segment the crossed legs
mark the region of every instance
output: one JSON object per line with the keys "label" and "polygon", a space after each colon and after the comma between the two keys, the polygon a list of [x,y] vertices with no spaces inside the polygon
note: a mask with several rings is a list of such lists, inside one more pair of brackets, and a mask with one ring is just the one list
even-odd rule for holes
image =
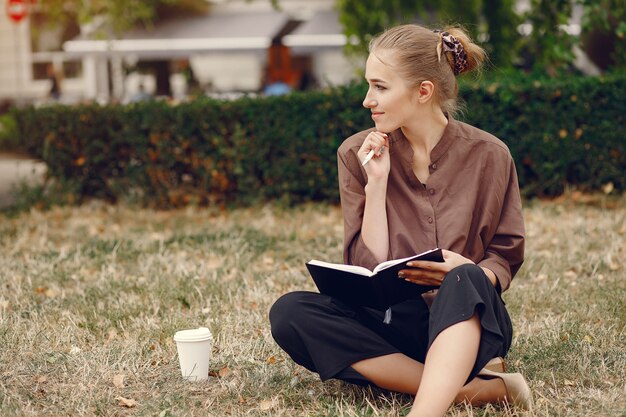
{"label": "crossed legs", "polygon": [[[383,324],[382,313],[351,307],[321,294],[302,292],[290,293],[277,300],[270,312],[272,334],[279,345],[299,364],[320,375],[321,380],[342,376],[336,372],[348,365],[366,380],[384,389],[416,395],[410,416],[442,416],[452,402],[468,401],[475,406],[506,399],[506,387],[500,378],[487,379],[475,378],[466,384],[467,378],[478,364],[488,358],[506,353],[510,344],[511,324],[506,310],[494,288],[479,267],[474,265],[455,268],[453,279],[445,279],[433,304],[429,310],[425,303],[417,300],[395,306],[393,320],[390,324]],[[428,347],[429,332],[434,339]],[[470,317],[457,322],[455,317]]]}
{"label": "crossed legs", "polygon": [[481,330],[477,314],[471,318],[449,327],[441,332],[434,340],[429,350],[424,365],[400,353],[391,354],[360,361],[352,365],[353,369],[378,386],[389,390],[416,395],[412,409],[408,416],[419,417],[443,416],[451,403],[467,401],[474,405],[479,405],[504,399],[506,395],[506,388],[500,379],[484,380],[477,378],[465,384],[476,359],[480,340]]}

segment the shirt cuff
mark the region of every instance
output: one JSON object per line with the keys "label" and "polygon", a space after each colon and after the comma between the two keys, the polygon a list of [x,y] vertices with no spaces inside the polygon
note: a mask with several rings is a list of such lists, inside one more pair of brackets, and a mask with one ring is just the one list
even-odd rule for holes
{"label": "shirt cuff", "polygon": [[367,246],[361,237],[360,233],[351,250],[351,254],[350,258],[347,263],[353,265],[361,266],[366,268],[372,271],[379,263],[376,258]]}
{"label": "shirt cuff", "polygon": [[492,271],[495,275],[497,279],[499,286],[499,290],[501,293],[505,291],[509,288],[511,280],[510,267],[503,261],[501,261],[495,257],[491,257],[482,260],[478,264],[478,266],[487,268]]}

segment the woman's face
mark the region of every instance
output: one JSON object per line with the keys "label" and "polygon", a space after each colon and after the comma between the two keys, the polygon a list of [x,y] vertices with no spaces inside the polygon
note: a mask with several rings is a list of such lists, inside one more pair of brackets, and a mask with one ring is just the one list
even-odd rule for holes
{"label": "woman's face", "polygon": [[371,53],[367,59],[365,77],[369,86],[366,96],[363,102],[363,106],[371,110],[373,119],[377,130],[388,133],[415,121],[417,106],[417,88],[410,88],[407,83],[397,72],[394,68],[393,54],[383,51],[375,55]]}

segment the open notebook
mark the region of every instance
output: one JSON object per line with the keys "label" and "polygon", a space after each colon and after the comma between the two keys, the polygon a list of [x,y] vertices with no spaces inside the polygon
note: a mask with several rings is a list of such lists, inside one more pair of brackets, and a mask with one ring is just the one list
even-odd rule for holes
{"label": "open notebook", "polygon": [[423,286],[405,281],[397,276],[398,272],[403,269],[408,269],[405,263],[415,260],[424,260],[438,262],[443,262],[443,255],[441,249],[437,248],[413,256],[383,262],[375,267],[373,271],[363,267],[350,265],[330,263],[317,260],[312,260],[306,263],[307,268],[317,287],[321,293],[337,298],[349,304],[359,305],[383,309],[408,299],[418,297],[423,293],[437,287]]}

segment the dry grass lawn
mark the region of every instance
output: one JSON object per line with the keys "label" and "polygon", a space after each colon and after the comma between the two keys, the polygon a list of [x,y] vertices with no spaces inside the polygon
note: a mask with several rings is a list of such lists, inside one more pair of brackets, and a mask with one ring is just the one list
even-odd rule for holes
{"label": "dry grass lawn", "polygon": [[[78,208],[56,208],[46,212],[30,211],[14,217],[0,216],[0,416],[392,416],[407,414],[412,397],[356,388],[336,381],[322,384],[316,376],[292,363],[270,337],[267,313],[272,302],[286,291],[314,288],[303,263],[311,258],[341,261],[342,222],[338,207],[314,204],[292,208],[268,206],[222,212],[208,208],[161,212],[95,203]],[[507,362],[510,369],[524,372],[535,394],[536,406],[533,413],[491,406],[481,409],[459,406],[450,408],[448,416],[626,416],[626,396],[626,199],[571,196],[555,202],[528,202],[525,208],[528,238],[527,261],[504,298],[514,321],[515,340]],[[190,383],[181,380],[173,336],[176,330],[208,325],[215,336],[208,382]]]}

